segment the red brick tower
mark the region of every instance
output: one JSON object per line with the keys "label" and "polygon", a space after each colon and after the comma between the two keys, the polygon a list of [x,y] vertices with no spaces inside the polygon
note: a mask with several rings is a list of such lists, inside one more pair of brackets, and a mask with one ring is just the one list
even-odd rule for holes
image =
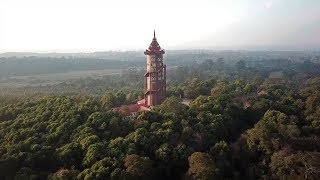
{"label": "red brick tower", "polygon": [[165,99],[166,87],[166,65],[163,64],[163,57],[164,51],[160,46],[155,36],[155,30],[154,32],[154,36],[152,41],[149,47],[144,53],[147,57],[147,70],[144,76],[145,78],[145,87],[144,89],[145,103],[148,107],[161,104],[164,100]]}

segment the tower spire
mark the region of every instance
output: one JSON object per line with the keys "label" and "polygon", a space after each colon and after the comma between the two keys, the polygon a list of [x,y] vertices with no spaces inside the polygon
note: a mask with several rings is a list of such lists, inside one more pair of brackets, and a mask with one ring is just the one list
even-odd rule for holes
{"label": "tower spire", "polygon": [[162,49],[161,48],[158,42],[157,41],[155,31],[154,29],[154,36],[150,45],[148,49],[147,48],[145,52],[146,56],[148,53],[148,55],[153,54],[153,55],[158,54],[164,54],[164,50]]}

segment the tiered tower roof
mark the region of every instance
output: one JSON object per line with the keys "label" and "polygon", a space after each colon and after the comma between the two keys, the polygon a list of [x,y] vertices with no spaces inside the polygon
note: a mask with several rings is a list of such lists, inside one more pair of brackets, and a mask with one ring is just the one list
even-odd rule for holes
{"label": "tiered tower roof", "polygon": [[145,49],[147,50],[143,53],[146,55],[156,55],[163,54],[165,53],[163,49],[162,50],[158,42],[157,41],[155,33],[155,29],[154,31],[154,36],[152,41],[148,49]]}

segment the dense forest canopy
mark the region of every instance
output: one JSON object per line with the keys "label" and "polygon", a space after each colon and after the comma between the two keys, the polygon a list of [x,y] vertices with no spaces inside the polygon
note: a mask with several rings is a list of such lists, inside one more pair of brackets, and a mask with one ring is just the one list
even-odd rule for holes
{"label": "dense forest canopy", "polygon": [[[304,52],[241,52],[237,58],[238,52],[200,52],[192,53],[188,52],[169,52],[165,60],[168,65],[167,98],[161,105],[154,107],[151,111],[139,112],[137,119],[133,122],[121,114],[114,112],[112,108],[137,102],[142,96],[144,65],[143,58],[136,60],[128,58],[122,61],[101,59],[96,57],[4,57],[0,59],[1,68],[6,64],[6,73],[1,69],[2,81],[11,81],[9,77],[45,73],[54,73],[74,70],[120,69],[119,74],[107,75],[98,78],[86,77],[43,85],[9,86],[1,85],[0,102],[0,179],[318,179],[320,175],[320,61],[318,53]],[[185,100],[191,101],[189,105],[184,104]],[[173,57],[179,57],[179,53],[185,54],[180,58]],[[26,64],[18,65],[21,60]],[[25,71],[18,71],[25,66]],[[58,68],[58,62],[63,62]]]}

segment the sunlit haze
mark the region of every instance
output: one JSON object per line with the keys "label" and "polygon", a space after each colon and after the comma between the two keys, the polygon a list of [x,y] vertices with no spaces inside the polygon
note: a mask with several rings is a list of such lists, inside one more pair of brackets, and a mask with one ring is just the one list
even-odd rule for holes
{"label": "sunlit haze", "polygon": [[153,32],[155,28],[160,45],[168,49],[206,48],[211,49],[262,49],[293,50],[317,49],[320,44],[320,0],[230,0],[226,1],[216,0],[164,0],[160,1],[148,0],[29,0],[0,0],[0,52],[13,51],[58,52],[86,52],[112,50],[138,50],[146,48],[152,39]]}

